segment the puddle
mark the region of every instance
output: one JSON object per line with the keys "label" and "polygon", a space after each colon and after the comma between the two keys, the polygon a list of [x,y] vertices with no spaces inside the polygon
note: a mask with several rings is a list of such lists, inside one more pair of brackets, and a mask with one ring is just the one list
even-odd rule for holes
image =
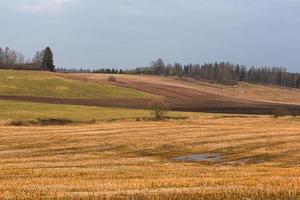
{"label": "puddle", "polygon": [[241,165],[256,164],[260,164],[266,162],[266,160],[254,158],[241,158],[243,159],[239,159],[234,161],[230,161],[223,163],[223,164],[227,165],[225,164],[232,165]]}
{"label": "puddle", "polygon": [[258,164],[263,163],[266,161],[262,159],[249,158],[245,158],[243,159],[237,160],[236,163],[240,165],[245,164]]}
{"label": "puddle", "polygon": [[221,156],[218,154],[208,153],[204,153],[206,154],[197,154],[186,156],[173,158],[172,160],[179,161],[219,161],[221,160]]}
{"label": "puddle", "polygon": [[206,153],[202,154],[196,154],[185,156],[172,158],[173,161],[177,161],[196,162],[218,162],[219,164],[230,165],[235,165],[254,164],[258,164],[266,162],[266,160],[260,157],[241,158],[241,159],[229,161],[226,161],[225,157],[224,157],[219,154],[215,153]]}

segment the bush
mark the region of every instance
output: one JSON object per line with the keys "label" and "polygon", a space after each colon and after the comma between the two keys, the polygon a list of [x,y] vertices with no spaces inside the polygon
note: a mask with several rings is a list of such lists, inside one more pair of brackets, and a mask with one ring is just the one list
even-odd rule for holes
{"label": "bush", "polygon": [[167,103],[162,99],[156,99],[154,100],[150,103],[151,116],[152,115],[156,120],[160,120],[163,119],[166,115],[169,109],[169,107],[168,103]]}
{"label": "bush", "polygon": [[11,120],[13,121],[9,121],[4,125],[13,126],[29,126],[30,124],[30,122],[25,120]]}
{"label": "bush", "polygon": [[6,125],[13,126],[40,126],[57,125],[65,125],[74,124],[77,122],[67,119],[56,119],[48,118],[50,119],[44,118],[39,118],[35,120],[13,120],[6,123]]}
{"label": "bush", "polygon": [[275,118],[287,116],[291,115],[290,111],[286,109],[281,108],[277,108],[273,110],[273,117]]}
{"label": "bush", "polygon": [[115,76],[109,76],[108,79],[108,81],[115,82],[117,82],[117,80]]}
{"label": "bush", "polygon": [[45,126],[50,125],[66,125],[75,123],[74,121],[67,119],[60,119],[48,118],[50,119],[46,118],[39,118],[32,124]]}

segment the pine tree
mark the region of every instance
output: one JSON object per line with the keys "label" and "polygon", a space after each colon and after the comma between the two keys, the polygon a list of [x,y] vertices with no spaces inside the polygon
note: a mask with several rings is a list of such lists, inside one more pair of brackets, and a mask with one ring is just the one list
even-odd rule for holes
{"label": "pine tree", "polygon": [[53,61],[53,54],[50,48],[51,47],[47,47],[45,50],[43,59],[42,64],[42,68],[46,70],[53,71],[55,70],[55,67]]}

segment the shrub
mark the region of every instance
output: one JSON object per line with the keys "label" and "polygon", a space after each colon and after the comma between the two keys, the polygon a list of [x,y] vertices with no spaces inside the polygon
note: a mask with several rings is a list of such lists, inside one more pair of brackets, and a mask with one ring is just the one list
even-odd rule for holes
{"label": "shrub", "polygon": [[150,103],[150,106],[151,114],[156,120],[160,120],[164,118],[167,113],[169,109],[169,107],[168,103],[167,103],[162,99],[156,99],[154,100]]}
{"label": "shrub", "polygon": [[30,125],[29,121],[23,120],[11,120],[13,121],[9,121],[4,125],[13,126],[26,126]]}
{"label": "shrub", "polygon": [[13,120],[6,123],[6,125],[13,126],[40,126],[57,125],[65,125],[74,124],[77,122],[67,119],[55,119],[49,118],[51,119],[43,118],[39,118],[35,120]]}
{"label": "shrub", "polygon": [[109,76],[108,79],[108,81],[115,82],[117,82],[117,80],[115,76]]}
{"label": "shrub", "polygon": [[45,126],[50,125],[66,125],[75,123],[74,121],[67,119],[62,119],[46,118],[39,118],[34,122],[32,122],[34,123],[32,124]]}

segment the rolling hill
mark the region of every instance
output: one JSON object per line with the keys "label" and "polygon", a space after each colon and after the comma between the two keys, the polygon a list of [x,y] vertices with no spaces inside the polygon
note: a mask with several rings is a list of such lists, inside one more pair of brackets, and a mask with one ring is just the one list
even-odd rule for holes
{"label": "rolling hill", "polygon": [[175,111],[191,111],[251,114],[271,114],[273,110],[278,108],[287,110],[294,113],[300,113],[300,89],[283,88],[242,83],[235,86],[226,86],[201,82],[197,82],[190,80],[184,80],[176,78],[153,76],[127,75],[114,75],[117,79],[109,82],[108,78],[112,75],[104,74],[69,74],[42,72],[24,71],[14,71],[2,70],[0,73],[0,99],[5,100],[14,100],[43,103],[94,106],[133,108],[143,109],[148,108],[149,102],[154,98],[162,97],[170,104],[170,108]]}
{"label": "rolling hill", "polygon": [[[165,120],[155,120],[150,117],[150,111],[131,108],[146,108],[153,98],[162,97],[169,102],[173,110],[267,114],[277,107],[299,111],[299,90],[241,83],[236,86],[225,86],[172,78],[148,76],[115,75],[116,81],[107,81],[110,75],[92,74],[66,74],[25,71],[0,71],[0,90],[0,199],[121,199],[206,199],[210,200],[221,199],[237,200],[242,199],[274,200],[281,199],[299,199],[300,167],[300,124],[299,117],[282,117],[276,118],[266,115],[246,115],[188,112],[169,112]],[[61,87],[68,88],[61,92]],[[66,123],[59,124],[60,120]]]}
{"label": "rolling hill", "polygon": [[[115,75],[117,81],[113,82],[106,81],[110,75],[102,74],[64,74],[63,77],[79,80],[85,80],[97,83],[106,84],[111,84],[123,87],[135,89],[164,97],[173,110],[182,111],[196,111],[219,112],[237,113],[256,114],[270,114],[276,108],[281,108],[299,112],[300,106],[300,90],[298,89],[283,88],[272,86],[267,86],[242,83],[236,86],[227,86],[214,84],[210,84],[205,82],[197,82],[190,80],[184,80],[176,78],[153,76],[127,75]],[[137,107],[141,107],[146,106],[136,104]],[[127,105],[131,105],[129,101]]]}

